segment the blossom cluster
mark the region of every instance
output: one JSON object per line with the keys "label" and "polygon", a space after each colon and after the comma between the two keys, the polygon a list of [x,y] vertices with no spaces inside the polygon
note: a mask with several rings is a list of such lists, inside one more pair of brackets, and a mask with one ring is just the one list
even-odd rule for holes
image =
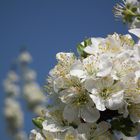
{"label": "blossom cluster", "polygon": [[45,109],[40,117],[33,119],[33,122],[37,128],[31,131],[29,140],[100,140],[116,140],[123,138],[124,140],[137,135],[140,129],[139,125],[140,119],[140,44],[135,42],[129,34],[121,35],[114,33],[113,35],[109,35],[105,38],[97,38],[93,37],[86,40],[79,44],[77,48],[79,54],[79,58],[73,53],[69,53],[61,52],[56,55],[56,58],[58,62],[54,68],[50,71],[45,88],[48,94],[47,99],[47,108]]}
{"label": "blossom cluster", "polygon": [[32,57],[28,51],[27,50],[23,50],[19,56],[18,58],[18,62],[20,67],[22,83],[22,92],[29,109],[35,113],[36,114],[40,114],[42,109],[43,109],[43,103],[45,99],[45,97],[42,90],[40,86],[37,82],[36,80],[37,74],[34,70],[29,67],[29,65],[32,61]]}
{"label": "blossom cluster", "polygon": [[7,75],[3,83],[4,89],[6,96],[4,103],[4,115],[6,122],[7,127],[7,131],[10,135],[12,140],[27,140],[27,134],[23,131],[25,120],[25,115],[23,109],[22,110],[23,103],[20,102],[24,100],[27,105],[29,111],[37,115],[41,115],[41,111],[44,107],[43,101],[45,100],[45,97],[42,90],[36,80],[37,75],[35,71],[29,67],[29,65],[32,61],[32,57],[28,51],[24,49],[21,52],[12,66]]}
{"label": "blossom cluster", "polygon": [[6,79],[4,81],[4,90],[6,94],[6,96],[4,108],[4,114],[7,126],[7,130],[8,132],[11,136],[13,140],[25,140],[27,139],[27,135],[25,133],[22,129],[23,129],[24,119],[24,115],[21,108],[20,104],[17,99],[19,98],[20,92],[20,88],[18,84],[19,84],[19,77],[16,72],[15,69],[12,68],[8,73]]}
{"label": "blossom cluster", "polygon": [[138,0],[122,0],[123,2],[119,4],[116,4],[115,8],[114,6],[114,11],[115,17],[120,18],[122,19],[124,23],[128,23],[129,28],[140,28],[140,1]]}

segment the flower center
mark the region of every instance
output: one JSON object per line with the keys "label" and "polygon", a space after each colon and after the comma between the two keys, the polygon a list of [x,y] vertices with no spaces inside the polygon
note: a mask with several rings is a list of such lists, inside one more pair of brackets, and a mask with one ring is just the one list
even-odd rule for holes
{"label": "flower center", "polygon": [[75,140],[75,137],[71,134],[69,134],[65,136],[65,139],[68,140]]}
{"label": "flower center", "polygon": [[80,94],[82,95],[78,96],[74,102],[76,105],[81,106],[79,105],[84,105],[88,103],[88,97],[84,94]]}
{"label": "flower center", "polygon": [[105,99],[109,96],[109,95],[111,92],[111,90],[107,88],[105,88],[101,91],[100,96]]}

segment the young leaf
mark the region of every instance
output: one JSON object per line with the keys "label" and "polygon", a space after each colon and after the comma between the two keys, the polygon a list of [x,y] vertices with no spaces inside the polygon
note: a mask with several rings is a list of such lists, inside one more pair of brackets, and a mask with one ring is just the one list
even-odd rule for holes
{"label": "young leaf", "polygon": [[42,123],[44,120],[44,118],[39,117],[37,118],[33,118],[32,121],[34,125],[40,129],[42,129],[43,128]]}

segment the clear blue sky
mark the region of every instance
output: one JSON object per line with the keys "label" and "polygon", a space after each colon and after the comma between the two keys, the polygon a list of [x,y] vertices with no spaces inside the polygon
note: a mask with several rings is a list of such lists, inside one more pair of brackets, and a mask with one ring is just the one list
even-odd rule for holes
{"label": "clear blue sky", "polygon": [[[4,93],[2,87],[2,82],[8,71],[11,61],[17,56],[20,49],[23,44],[25,44],[32,55],[34,59],[32,66],[38,73],[38,80],[42,86],[45,81],[46,77],[49,71],[56,63],[55,56],[56,53],[62,51],[76,51],[76,44],[82,41],[86,37],[96,36],[104,37],[108,34],[111,34],[115,32],[122,33],[122,34],[127,33],[127,27],[120,22],[114,20],[112,9],[117,0],[0,0],[0,83],[1,81],[0,90],[0,140],[9,140],[6,133],[4,119],[2,115],[3,106],[4,100]],[[31,120],[31,116],[28,112],[25,119],[25,130],[29,132],[33,127]]]}

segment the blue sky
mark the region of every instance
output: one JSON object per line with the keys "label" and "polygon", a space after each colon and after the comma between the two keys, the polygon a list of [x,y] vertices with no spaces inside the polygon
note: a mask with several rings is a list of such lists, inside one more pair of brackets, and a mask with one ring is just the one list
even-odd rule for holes
{"label": "blue sky", "polygon": [[[76,52],[76,45],[80,42],[87,37],[95,36],[104,37],[109,34],[116,32],[123,34],[127,33],[127,27],[120,22],[115,20],[112,11],[113,7],[117,0],[0,0],[0,84],[0,140],[10,140],[7,135],[5,128],[4,118],[3,118],[2,114],[4,99],[5,96],[2,87],[2,82],[6,75],[9,69],[12,60],[16,58],[22,45],[26,45],[28,49],[32,55],[34,59],[32,66],[38,73],[38,80],[41,85],[43,85],[45,81],[47,75],[49,71],[56,63],[55,56],[57,52],[63,51],[67,52],[72,51]],[[29,130],[33,128],[31,120],[31,115],[24,109],[27,113],[25,120],[25,129],[29,134]]]}

